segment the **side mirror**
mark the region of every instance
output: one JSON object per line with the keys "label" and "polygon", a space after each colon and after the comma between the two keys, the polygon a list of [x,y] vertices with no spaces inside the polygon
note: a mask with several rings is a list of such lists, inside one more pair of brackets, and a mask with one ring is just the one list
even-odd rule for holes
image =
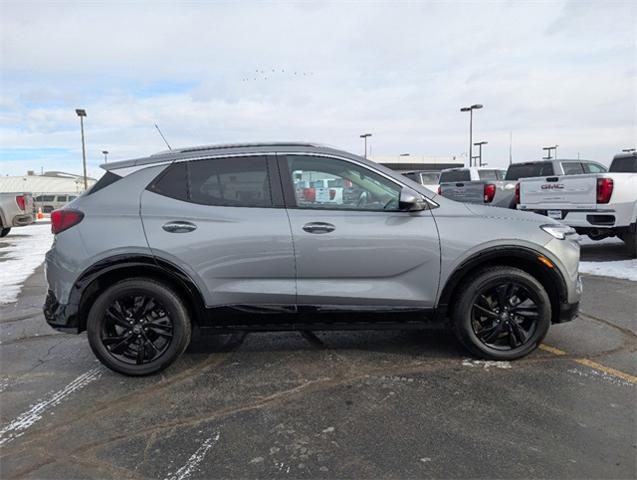
{"label": "side mirror", "polygon": [[427,204],[423,197],[419,193],[409,188],[405,187],[400,191],[399,206],[400,210],[405,211],[420,211],[426,209]]}

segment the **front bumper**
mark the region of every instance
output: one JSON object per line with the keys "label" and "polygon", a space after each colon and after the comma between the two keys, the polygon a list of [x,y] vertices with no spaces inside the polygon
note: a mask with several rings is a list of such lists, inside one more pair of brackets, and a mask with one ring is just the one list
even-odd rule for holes
{"label": "front bumper", "polygon": [[560,304],[560,309],[559,316],[555,319],[554,323],[565,323],[573,320],[578,316],[580,301],[573,303],[564,303]]}
{"label": "front bumper", "polygon": [[78,308],[76,305],[64,305],[59,303],[53,292],[49,289],[43,309],[44,315],[47,322],[50,326],[56,330],[67,333],[79,333]]}

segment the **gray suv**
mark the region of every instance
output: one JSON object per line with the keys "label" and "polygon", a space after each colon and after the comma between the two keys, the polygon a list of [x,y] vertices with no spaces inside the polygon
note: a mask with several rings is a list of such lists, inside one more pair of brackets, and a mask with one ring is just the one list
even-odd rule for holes
{"label": "gray suv", "polygon": [[541,215],[456,202],[439,196],[396,172],[350,153],[306,142],[209,146],[169,151],[134,160],[105,164],[106,173],[92,189],[51,216],[54,244],[45,259],[49,290],[44,310],[47,321],[54,329],[76,333],[86,330],[92,351],[107,367],[130,376],[156,373],[171,364],[188,346],[194,328],[201,334],[249,330],[294,330],[422,328],[439,321],[447,324],[470,353],[483,358],[506,360],[522,357],[538,347],[550,325],[575,318],[582,289],[578,274],[579,246],[573,230]]}

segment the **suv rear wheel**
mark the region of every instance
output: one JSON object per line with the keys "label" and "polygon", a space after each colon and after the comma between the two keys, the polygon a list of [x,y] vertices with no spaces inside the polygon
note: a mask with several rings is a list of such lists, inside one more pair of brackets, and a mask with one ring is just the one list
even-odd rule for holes
{"label": "suv rear wheel", "polygon": [[135,278],[118,282],[105,290],[97,299],[90,310],[87,325],[87,332],[90,345],[94,353],[104,365],[115,371],[126,375],[139,376],[156,373],[164,369],[183,353],[191,339],[191,324],[184,304],[175,292],[158,281],[145,278]]}
{"label": "suv rear wheel", "polygon": [[551,308],[549,296],[537,279],[522,270],[511,267],[496,267],[483,270],[469,278],[460,285],[457,300],[452,316],[452,328],[459,341],[473,354],[480,357],[495,360],[510,360],[522,357],[535,350],[547,333],[551,322]]}

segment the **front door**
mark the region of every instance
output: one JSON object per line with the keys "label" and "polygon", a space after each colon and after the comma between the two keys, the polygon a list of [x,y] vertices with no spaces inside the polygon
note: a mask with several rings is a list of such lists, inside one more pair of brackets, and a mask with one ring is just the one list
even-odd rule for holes
{"label": "front door", "polygon": [[399,198],[402,185],[362,164],[344,159],[321,156],[287,154],[278,157],[295,248],[297,280],[297,302],[299,306],[316,306],[365,307],[382,310],[386,308],[433,308],[438,287],[440,264],[439,239],[431,211],[409,212],[399,211]]}

